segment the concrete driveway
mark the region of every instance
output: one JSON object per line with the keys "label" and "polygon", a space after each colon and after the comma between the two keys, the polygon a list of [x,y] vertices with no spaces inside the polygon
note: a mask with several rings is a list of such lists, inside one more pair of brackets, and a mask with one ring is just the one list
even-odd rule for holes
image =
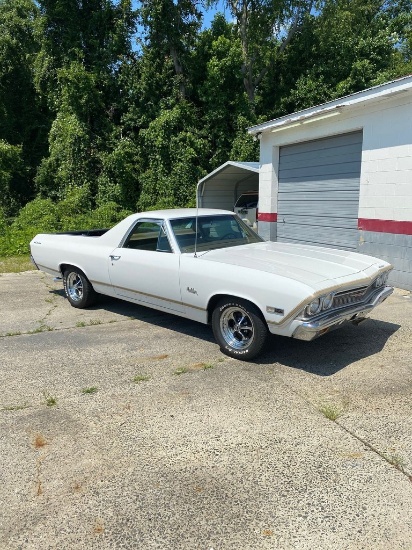
{"label": "concrete driveway", "polygon": [[64,298],[61,286],[39,272],[0,275],[0,353],[1,375],[0,418],[0,549],[162,549],[169,550],[336,549],[412,549],[412,295],[399,290],[360,326],[342,329],[310,343],[272,337],[269,350],[255,363],[239,363],[220,354],[209,327],[105,297],[90,310],[74,310]]}

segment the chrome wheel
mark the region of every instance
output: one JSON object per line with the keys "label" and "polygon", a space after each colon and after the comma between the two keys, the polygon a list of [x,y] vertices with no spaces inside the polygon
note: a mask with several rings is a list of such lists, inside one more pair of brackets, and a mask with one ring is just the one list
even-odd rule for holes
{"label": "chrome wheel", "polygon": [[81,276],[76,272],[70,272],[67,278],[66,287],[68,295],[73,302],[80,302],[83,297],[83,282]]}
{"label": "chrome wheel", "polygon": [[82,309],[91,305],[96,301],[96,294],[91,283],[89,281],[84,273],[79,269],[73,267],[64,271],[63,276],[63,283],[65,292],[68,300],[73,307]]}
{"label": "chrome wheel", "polygon": [[220,331],[226,343],[232,348],[236,350],[242,350],[249,347],[253,342],[255,335],[255,331],[253,322],[248,312],[244,309],[238,306],[236,307],[227,307],[222,313],[220,319]]}

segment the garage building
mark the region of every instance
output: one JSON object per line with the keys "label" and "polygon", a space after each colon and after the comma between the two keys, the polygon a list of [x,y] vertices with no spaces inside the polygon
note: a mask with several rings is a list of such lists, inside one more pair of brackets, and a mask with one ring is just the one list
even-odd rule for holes
{"label": "garage building", "polygon": [[394,266],[390,282],[398,287],[412,290],[412,75],[367,90],[252,127],[248,132],[260,140],[259,200],[259,233],[268,240],[334,247],[373,255],[391,262]]}

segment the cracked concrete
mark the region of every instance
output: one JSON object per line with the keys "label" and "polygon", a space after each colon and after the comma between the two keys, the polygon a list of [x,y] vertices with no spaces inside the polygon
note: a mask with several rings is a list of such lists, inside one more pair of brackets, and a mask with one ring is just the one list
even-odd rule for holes
{"label": "cracked concrete", "polygon": [[[399,290],[373,313],[373,318],[357,327],[348,327],[310,343],[272,337],[268,351],[255,363],[241,363],[221,355],[208,327],[128,303],[104,298],[90,310],[76,310],[64,299],[61,286],[39,272],[0,275],[0,358],[2,381],[0,404],[1,493],[0,520],[0,549],[110,549],[114,548],[190,550],[331,549],[412,549],[412,399],[412,300],[409,293]],[[335,421],[328,420],[321,411],[325,406],[341,413]],[[55,397],[57,404],[48,408],[45,395]],[[82,389],[96,387],[98,392],[84,395]]]}

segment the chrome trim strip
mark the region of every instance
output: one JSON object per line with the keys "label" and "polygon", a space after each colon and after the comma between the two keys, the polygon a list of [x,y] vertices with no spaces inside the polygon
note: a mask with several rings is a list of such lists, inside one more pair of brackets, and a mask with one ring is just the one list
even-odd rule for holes
{"label": "chrome trim strip", "polygon": [[202,311],[208,311],[204,308],[183,302],[162,297],[163,296],[155,295],[151,294],[124,287],[114,286],[110,284],[103,282],[94,280],[90,280],[91,283],[100,285],[107,286],[116,290],[122,290],[136,294],[140,294],[140,295],[165,301],[165,302],[174,303],[183,306],[188,307]]}

